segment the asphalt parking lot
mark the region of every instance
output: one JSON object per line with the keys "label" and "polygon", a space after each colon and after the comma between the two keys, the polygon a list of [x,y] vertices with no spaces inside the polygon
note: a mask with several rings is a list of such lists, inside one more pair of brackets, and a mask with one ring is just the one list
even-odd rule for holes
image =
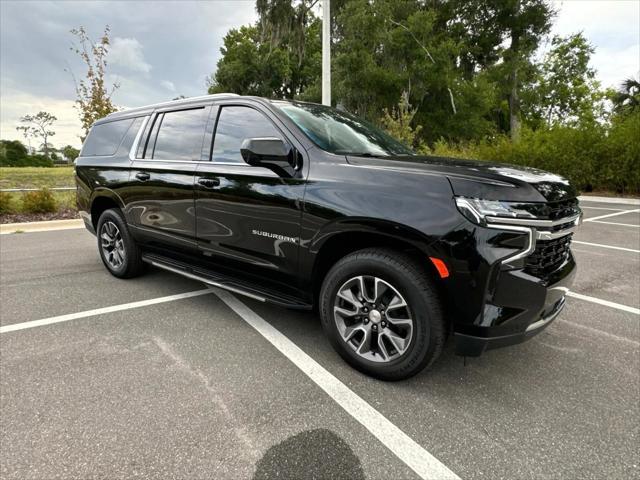
{"label": "asphalt parking lot", "polygon": [[489,352],[466,362],[453,355],[451,342],[436,366],[405,382],[387,383],[368,378],[346,366],[325,340],[314,314],[295,312],[206,289],[202,284],[154,269],[134,281],[112,278],[100,263],[94,237],[83,229],[4,235],[0,239],[0,478],[7,479],[44,478],[305,478],[385,479],[442,478],[451,472],[463,479],[521,478],[640,479],[640,212],[635,205],[583,202],[586,221],[575,237],[573,248],[580,269],[565,311],[548,329],[523,345]]}

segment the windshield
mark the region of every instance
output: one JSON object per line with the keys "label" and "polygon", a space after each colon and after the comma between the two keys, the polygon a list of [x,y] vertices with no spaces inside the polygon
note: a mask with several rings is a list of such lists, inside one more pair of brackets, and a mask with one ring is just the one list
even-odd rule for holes
{"label": "windshield", "polygon": [[346,155],[391,156],[404,155],[414,155],[413,151],[384,132],[365,121],[346,112],[322,105],[306,103],[276,101],[272,102],[283,111],[317,146],[330,153]]}

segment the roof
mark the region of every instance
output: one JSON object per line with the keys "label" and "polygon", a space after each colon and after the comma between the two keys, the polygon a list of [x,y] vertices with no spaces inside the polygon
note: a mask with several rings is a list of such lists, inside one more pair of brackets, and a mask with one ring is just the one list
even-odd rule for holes
{"label": "roof", "polygon": [[170,101],[128,109],[112,113],[97,121],[96,123],[112,120],[119,118],[149,113],[158,108],[173,106],[187,106],[193,103],[200,103],[204,100],[213,99],[219,99],[239,97],[239,95],[232,93],[220,93],[218,94],[212,94]]}

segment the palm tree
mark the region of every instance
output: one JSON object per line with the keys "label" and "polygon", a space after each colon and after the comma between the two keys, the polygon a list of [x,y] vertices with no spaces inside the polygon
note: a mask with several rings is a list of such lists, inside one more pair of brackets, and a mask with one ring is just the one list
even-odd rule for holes
{"label": "palm tree", "polygon": [[615,112],[622,114],[631,113],[640,107],[640,82],[631,77],[622,82],[620,89],[613,95],[612,100]]}

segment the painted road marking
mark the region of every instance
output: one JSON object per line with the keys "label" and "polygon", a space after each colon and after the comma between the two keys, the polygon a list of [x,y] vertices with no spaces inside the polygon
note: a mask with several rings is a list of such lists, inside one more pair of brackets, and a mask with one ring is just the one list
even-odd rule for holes
{"label": "painted road marking", "polygon": [[640,228],[640,225],[631,224],[621,223],[612,222],[600,221],[596,221],[593,223],[612,225],[623,226],[627,227]]}
{"label": "painted road marking", "polygon": [[567,324],[580,329],[588,331],[597,335],[601,335],[614,340],[629,344],[635,347],[640,347],[640,342],[624,337],[607,332],[602,330],[564,319],[560,319],[560,324]]}
{"label": "painted road marking", "polygon": [[0,326],[0,334],[58,323],[109,313],[136,308],[163,303],[199,296],[212,293],[209,289],[194,291],[173,295],[146,300],[117,305],[70,314],[14,324]]}
{"label": "painted road marking", "polygon": [[597,207],[585,206],[581,205],[580,208],[583,209],[605,210],[610,211],[627,211],[627,210],[620,208],[613,208],[601,207]]}
{"label": "painted road marking", "polygon": [[640,253],[640,250],[622,247],[613,246],[601,244],[586,242],[582,241],[572,240],[572,244],[579,244],[598,247],[617,250],[624,251],[632,252],[636,253]]}
{"label": "painted road marking", "polygon": [[640,199],[632,198],[601,197],[595,196],[579,196],[578,199],[581,202],[590,202],[610,204],[633,205],[640,205]]}
{"label": "painted road marking", "polygon": [[212,289],[220,299],[291,361],[349,414],[374,435],[377,439],[423,479],[459,479],[458,476],[369,404],[318,363],[284,335],[234,296],[228,292],[217,289]]}
{"label": "painted road marking", "polygon": [[[640,209],[633,209],[631,210],[625,210],[614,213],[608,214],[603,215],[586,219],[585,218],[584,222],[592,222],[603,219],[621,215],[629,213],[635,213],[640,212]],[[601,223],[606,223],[604,222],[598,222]]]}
{"label": "painted road marking", "polygon": [[566,296],[568,296],[590,302],[613,308],[635,314],[640,316],[640,309],[600,299],[569,291]]}

